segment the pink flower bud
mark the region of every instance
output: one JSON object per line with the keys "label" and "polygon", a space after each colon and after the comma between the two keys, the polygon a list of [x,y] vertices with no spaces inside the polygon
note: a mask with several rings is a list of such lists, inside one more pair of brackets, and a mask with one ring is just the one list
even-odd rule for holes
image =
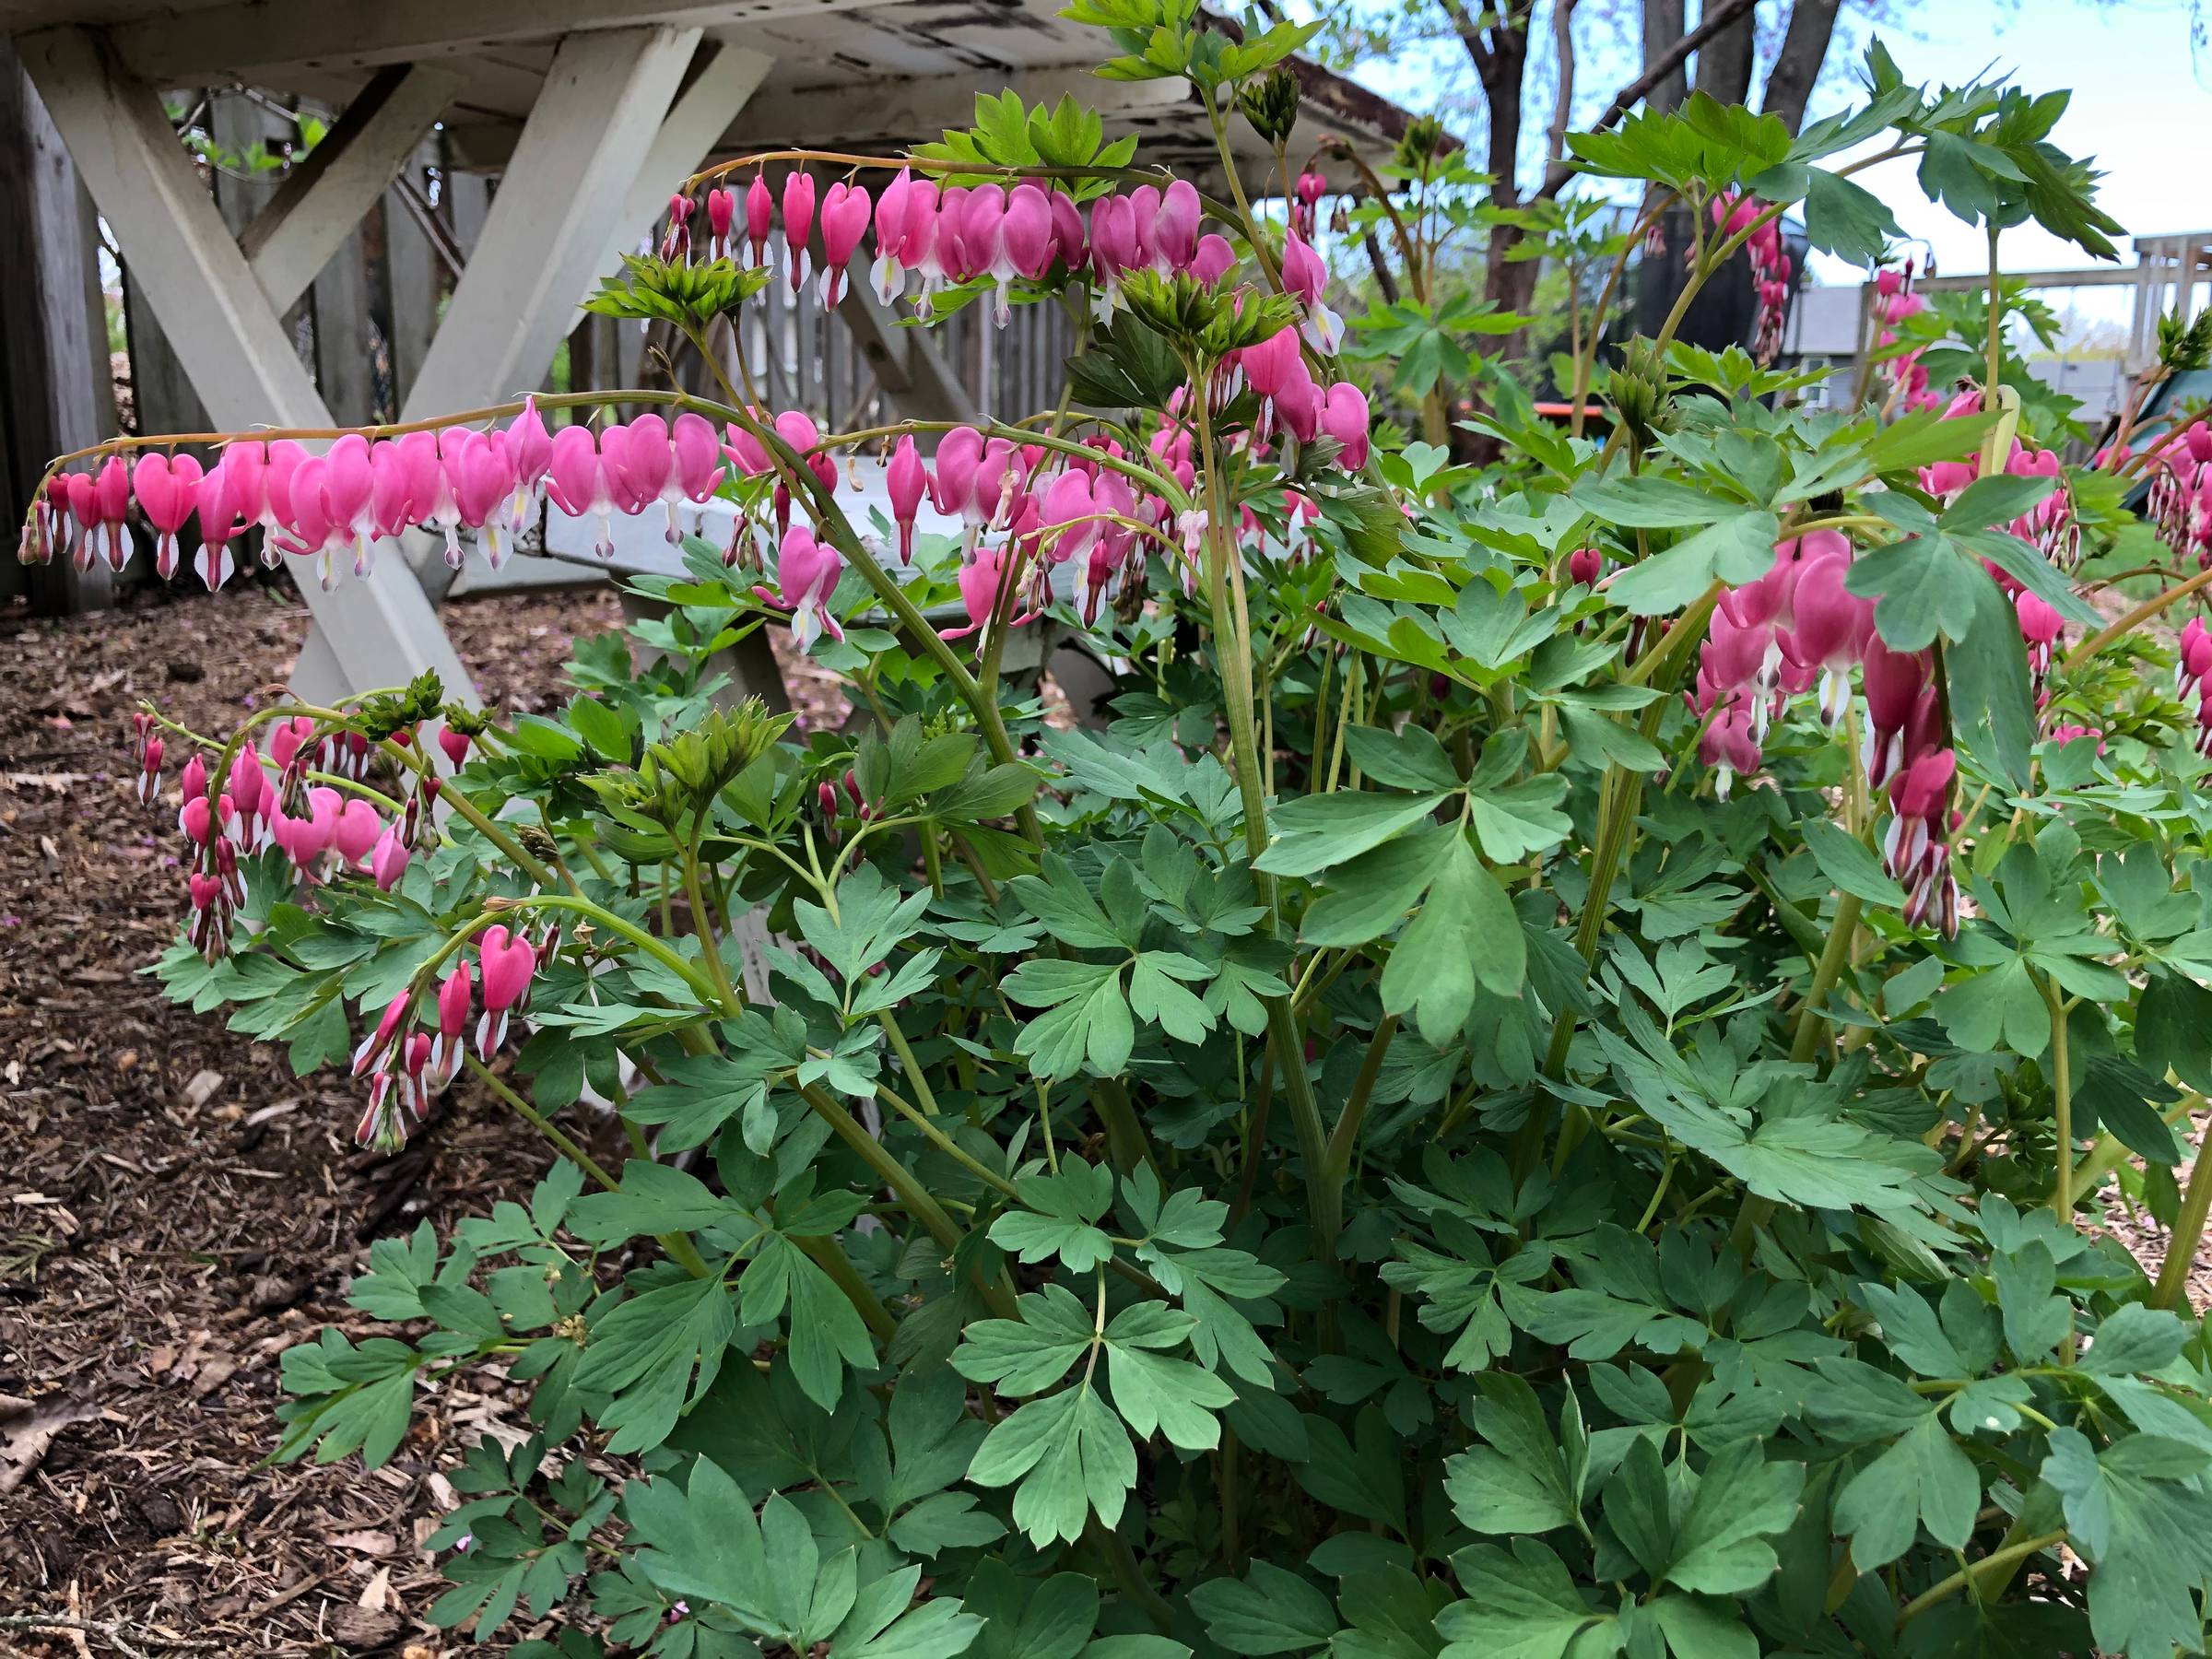
{"label": "pink flower bud", "polygon": [[747,190],[746,199],[747,233],[751,252],[750,264],[758,266],[765,264],[767,241],[773,223],[773,198],[761,174],[756,174]]}
{"label": "pink flower bud", "polygon": [[915,528],[920,504],[930,483],[912,434],[902,435],[887,469],[887,488],[900,535],[900,555],[902,565],[911,565],[913,554]]}
{"label": "pink flower bud", "polygon": [[806,246],[811,235],[817,197],[816,181],[804,168],[795,168],[785,176],[781,197],[781,206],[790,285],[795,294],[804,283],[807,261]]}
{"label": "pink flower bud", "polygon": [[865,188],[840,182],[831,184],[824,199],[821,216],[823,250],[822,295],[825,307],[835,307],[841,296],[846,268],[871,218],[871,201]]}
{"label": "pink flower bud", "polygon": [[404,876],[411,856],[411,850],[395,827],[387,827],[381,833],[371,853],[370,866],[373,880],[380,890],[391,890]]}
{"label": "pink flower bud", "polygon": [[732,244],[731,233],[735,220],[736,203],[734,192],[724,187],[718,186],[709,191],[706,197],[706,209],[711,239],[710,256],[715,258],[724,257],[731,252]]}
{"label": "pink flower bud", "polygon": [[1347,472],[1364,469],[1370,455],[1369,406],[1363,392],[1350,382],[1339,382],[1330,387],[1319,418],[1320,430],[1342,445],[1338,462]]}
{"label": "pink flower bud", "polygon": [[358,1077],[393,1050],[411,1006],[412,995],[411,991],[402,991],[390,1001],[372,1033],[356,1049],[352,1064],[352,1074]]}

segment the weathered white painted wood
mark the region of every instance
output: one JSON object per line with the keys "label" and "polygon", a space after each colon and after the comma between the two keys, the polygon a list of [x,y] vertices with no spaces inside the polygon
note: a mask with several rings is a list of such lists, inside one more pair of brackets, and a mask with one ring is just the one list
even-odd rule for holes
{"label": "weathered white painted wood", "polygon": [[[51,458],[113,436],[116,422],[108,358],[104,304],[99,282],[95,215],[57,129],[7,44],[0,41],[0,150],[13,155],[15,165],[0,170],[0,268],[10,275],[0,289],[0,393],[6,400],[0,441],[10,512],[20,517]],[[100,608],[111,600],[112,579],[103,562],[79,572],[68,559],[57,558],[45,565],[16,571],[11,590],[28,592],[35,609],[53,615]]]}
{"label": "weathered white painted wood", "polygon": [[418,216],[419,191],[429,168],[436,164],[437,146],[434,135],[423,137],[383,197],[387,280],[392,323],[391,348],[395,395],[402,406],[419,371],[436,327],[439,278],[438,253]]}
{"label": "weathered white painted wood", "polygon": [[271,304],[281,312],[305,291],[398,171],[464,83],[465,76],[452,66],[424,64],[382,71],[348,105],[323,141],[289,173],[240,239],[240,244]]}
{"label": "weathered white painted wood", "polygon": [[452,131],[449,126],[441,136],[443,172],[441,213],[448,225],[464,265],[478,246],[488,215],[492,192],[490,181],[478,173],[462,171],[452,143]]}
{"label": "weathered white painted wood", "polygon": [[[641,234],[639,201],[648,159],[659,154],[662,201],[758,82],[767,65],[749,53],[725,65],[734,49],[722,45],[693,85],[709,84],[698,101],[677,100],[678,86],[700,39],[698,30],[653,28],[574,35],[563,41],[441,324],[403,406],[403,418],[413,420],[512,396],[537,382],[598,275],[607,268],[626,226]],[[411,563],[432,599],[442,597],[453,578],[429,537],[411,538]],[[691,145],[702,127],[712,130],[680,161],[660,141],[670,121],[680,123],[679,145]],[[721,121],[712,120],[716,99],[723,100]]]}
{"label": "weathered white painted wood", "polygon": [[312,284],[316,381],[322,396],[335,424],[368,425],[378,418],[374,329],[371,317],[371,284],[362,234],[357,226],[343,239]]}
{"label": "weathered white painted wood", "polygon": [[714,52],[674,100],[642,160],[602,269],[610,273],[619,267],[618,256],[659,229],[670,196],[700,165],[732,122],[754,96],[776,60],[765,53],[724,41],[711,43]]}
{"label": "weathered white painted wood", "polygon": [[[119,68],[88,31],[65,28],[25,38],[18,45],[23,60],[91,193],[212,417],[227,429],[263,424],[311,427],[328,425],[328,410],[170,124],[157,91]],[[366,580],[348,580],[326,593],[311,577],[299,585],[324,642],[315,653],[303,653],[297,686],[311,697],[389,684],[434,669],[454,698],[472,698],[471,681],[405,561],[386,556]]]}
{"label": "weathered white painted wood", "polygon": [[[964,127],[974,121],[976,93],[986,88],[975,72],[891,80],[838,76],[836,66],[787,63],[778,84],[753,100],[735,122],[724,145],[734,152],[788,146],[853,147],[877,135],[934,135],[946,127]],[[1065,94],[1097,110],[1109,122],[1179,109],[1193,101],[1186,83],[1179,78],[1121,82],[1098,79],[1088,62],[992,74],[989,83],[1018,92],[1027,104],[1052,106]]]}
{"label": "weathered white painted wood", "polygon": [[141,76],[161,84],[231,76],[255,85],[250,70],[302,63],[341,67],[419,60],[503,43],[549,41],[570,33],[656,25],[681,29],[734,28],[777,17],[818,15],[882,4],[883,0],[379,0],[374,4],[352,4],[343,0],[237,0],[119,24],[110,31],[122,60]]}
{"label": "weathered white painted wood", "polygon": [[[548,505],[545,516],[546,554],[621,574],[687,575],[681,549],[665,540],[665,520],[657,508],[633,516],[615,515],[610,524],[614,555],[602,561],[594,551],[599,529],[595,520],[571,517]],[[854,461],[838,492],[839,501],[857,532],[871,534],[874,512],[880,511],[888,525],[891,515],[886,464],[870,454]],[[735,525],[735,507],[718,497],[698,506],[678,506],[678,527],[720,547],[728,545]],[[916,516],[920,534],[958,537],[964,532],[960,519],[939,514],[925,497]],[[497,587],[497,577],[472,567],[471,592],[488,592]],[[893,555],[887,566],[903,581],[910,575]]]}
{"label": "weathered white painted wood", "polygon": [[564,40],[419,373],[404,409],[406,418],[421,418],[519,394],[537,385],[608,255],[641,164],[700,39],[697,29],[654,28],[579,33]]}
{"label": "weathered white painted wood", "polygon": [[194,388],[190,373],[170,342],[133,267],[126,265],[122,274],[122,290],[130,385],[130,404],[137,431],[206,430],[211,419]]}

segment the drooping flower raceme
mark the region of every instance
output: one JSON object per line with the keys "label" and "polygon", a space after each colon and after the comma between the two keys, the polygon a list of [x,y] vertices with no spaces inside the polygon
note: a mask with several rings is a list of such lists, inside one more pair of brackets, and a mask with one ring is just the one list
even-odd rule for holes
{"label": "drooping flower raceme", "polygon": [[1839,531],[1817,531],[1777,544],[1773,563],[1760,577],[1722,595],[1709,623],[1694,689],[1684,694],[1701,722],[1699,758],[1716,772],[1716,793],[1724,800],[1735,777],[1759,770],[1766,733],[1794,696],[1818,688],[1817,708],[1823,727],[1841,725],[1852,704],[1851,670],[1861,669],[1867,722],[1862,763],[1870,787],[1885,792],[1890,816],[1882,843],[1885,865],[1907,893],[1903,916],[1913,926],[1931,921],[1949,935],[1958,929],[1958,888],[1948,863],[1956,757],[1943,738],[1929,653],[1893,652],[1876,631],[1872,603],[1849,592],[1850,543]]}

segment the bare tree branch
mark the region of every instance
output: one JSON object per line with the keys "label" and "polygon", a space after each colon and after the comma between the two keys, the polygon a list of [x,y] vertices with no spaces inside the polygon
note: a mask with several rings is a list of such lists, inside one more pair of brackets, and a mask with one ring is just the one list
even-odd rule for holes
{"label": "bare tree branch", "polygon": [[[1587,130],[1597,133],[1608,129],[1710,39],[1751,9],[1752,0],[1717,0],[1700,24],[1652,61],[1641,75],[1618,93],[1606,112]],[[1553,196],[1573,177],[1572,168],[1562,161],[1551,165],[1536,194],[1539,199]],[[1444,0],[1448,6],[1455,6],[1458,0]]]}
{"label": "bare tree branch", "polygon": [[1440,0],[1444,11],[1480,79],[1486,80],[1489,73],[1490,49],[1482,38],[1479,19],[1469,13],[1460,0]]}
{"label": "bare tree branch", "polygon": [[1363,232],[1362,242],[1378,289],[1386,305],[1397,304],[1400,292],[1397,282],[1389,268],[1382,250],[1373,230],[1371,227]]}
{"label": "bare tree branch", "polygon": [[1546,154],[1547,165],[1564,160],[1566,135],[1571,124],[1575,76],[1575,53],[1571,25],[1576,0],[1556,0],[1552,19],[1552,30],[1558,66],[1558,79],[1552,120],[1547,135]]}

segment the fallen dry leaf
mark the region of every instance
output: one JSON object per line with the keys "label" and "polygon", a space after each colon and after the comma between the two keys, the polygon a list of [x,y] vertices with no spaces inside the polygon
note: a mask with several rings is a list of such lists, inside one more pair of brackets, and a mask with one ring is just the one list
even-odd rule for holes
{"label": "fallen dry leaf", "polygon": [[96,1405],[65,1397],[40,1402],[0,1394],[0,1496],[13,1491],[26,1479],[48,1450],[56,1435],[71,1425],[93,1419],[100,1414]]}
{"label": "fallen dry leaf", "polygon": [[397,1541],[390,1534],[364,1530],[327,1535],[324,1541],[335,1547],[353,1550],[374,1557],[382,1557],[392,1554],[397,1547]]}
{"label": "fallen dry leaf", "polygon": [[387,1566],[378,1568],[358,1599],[359,1606],[372,1611],[384,1611],[394,1608],[395,1600],[391,1582],[391,1568]]}

